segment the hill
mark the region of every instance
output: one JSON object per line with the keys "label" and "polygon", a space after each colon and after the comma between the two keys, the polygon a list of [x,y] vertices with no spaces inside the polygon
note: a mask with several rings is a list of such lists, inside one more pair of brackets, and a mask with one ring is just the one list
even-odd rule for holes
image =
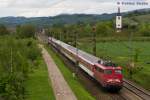
{"label": "hill", "polygon": [[61,15],[53,17],[34,17],[30,18],[20,17],[8,17],[0,18],[0,24],[3,24],[9,27],[15,27],[17,25],[28,24],[32,24],[39,27],[43,27],[50,26],[54,24],[73,24],[79,22],[94,22],[104,20],[108,20],[114,17],[116,15],[114,14],[110,14],[94,15],[78,14],[69,15],[65,14],[63,15]]}
{"label": "hill", "polygon": [[[0,24],[3,24],[7,26],[8,27],[14,27],[18,25],[29,24],[36,25],[34,26],[41,27],[45,27],[50,26],[56,24],[72,24],[81,22],[88,23],[92,23],[100,21],[109,20],[113,19],[116,15],[116,13],[112,13],[113,14],[92,15],[94,14],[71,14],[73,15],[66,14],[60,15],[53,17],[33,17],[29,18],[21,17],[6,17],[0,18]],[[150,9],[140,9],[142,10],[137,10],[129,12],[125,12],[121,14],[123,14],[123,16],[131,18],[134,16],[135,17],[134,20],[139,20],[137,21],[143,22],[143,21],[145,22],[150,21],[149,18],[150,20]]]}

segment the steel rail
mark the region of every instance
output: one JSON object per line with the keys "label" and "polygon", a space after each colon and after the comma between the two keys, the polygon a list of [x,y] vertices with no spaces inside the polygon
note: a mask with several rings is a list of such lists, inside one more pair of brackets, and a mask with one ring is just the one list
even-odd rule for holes
{"label": "steel rail", "polygon": [[150,93],[144,89],[139,87],[132,83],[124,79],[123,82],[124,80],[124,87],[129,90],[133,93],[137,95],[139,97],[144,100],[149,100],[150,98]]}

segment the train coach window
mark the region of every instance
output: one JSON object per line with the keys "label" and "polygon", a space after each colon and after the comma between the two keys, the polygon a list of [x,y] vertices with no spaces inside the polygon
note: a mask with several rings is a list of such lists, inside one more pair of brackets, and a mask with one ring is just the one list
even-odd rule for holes
{"label": "train coach window", "polygon": [[122,73],[121,70],[115,70],[116,75],[117,74],[121,74]]}
{"label": "train coach window", "polygon": [[112,74],[112,70],[105,70],[104,73],[107,74]]}

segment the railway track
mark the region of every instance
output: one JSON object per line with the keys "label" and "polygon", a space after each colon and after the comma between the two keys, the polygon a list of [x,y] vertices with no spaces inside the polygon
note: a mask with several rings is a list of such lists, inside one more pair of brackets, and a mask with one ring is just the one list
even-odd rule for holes
{"label": "railway track", "polygon": [[[82,77],[86,83],[84,85],[86,86],[87,84],[87,89],[92,92],[90,93],[95,97],[96,97],[97,100],[102,100],[100,99],[107,100],[135,100],[135,99],[137,97],[141,99],[136,99],[137,100],[149,100],[150,98],[150,93],[142,88],[140,88],[140,87],[136,85],[131,82],[124,79],[124,87],[127,91],[122,90],[123,92],[122,94],[122,92],[117,94],[113,94],[105,93],[105,91],[103,91],[103,90],[99,88],[99,84],[97,85],[92,83],[96,83],[94,82],[91,83],[86,81],[88,81],[88,79],[84,77]],[[89,56],[86,56],[88,55],[84,53],[80,51],[80,53],[78,50],[79,55],[83,56],[89,60],[93,62],[97,61],[98,59],[98,58],[91,56],[93,57]],[[132,97],[132,98],[129,99],[125,97],[124,93],[127,93],[128,95],[130,94],[129,98],[130,97]],[[61,51],[60,53],[58,49],[57,51],[55,47],[55,51],[59,52],[59,53],[63,59],[64,58],[65,58],[63,54],[61,54]],[[72,48],[67,46],[67,48],[68,48],[73,51],[76,52],[75,49]],[[80,76],[81,78],[81,73],[82,74],[85,72],[80,72]],[[87,83],[90,83],[89,86]],[[75,68],[74,70],[76,70],[76,66]],[[73,70],[71,71],[75,72]],[[94,89],[94,90],[91,89],[95,88]],[[67,62],[66,60],[65,63]],[[70,62],[69,60],[68,62]],[[91,81],[90,79],[89,81]],[[133,96],[134,97],[135,97],[134,99]]]}
{"label": "railway track", "polygon": [[144,100],[150,100],[150,93],[144,89],[138,86],[137,86],[133,83],[129,81],[124,79],[124,87],[130,91],[135,94],[139,97]]}

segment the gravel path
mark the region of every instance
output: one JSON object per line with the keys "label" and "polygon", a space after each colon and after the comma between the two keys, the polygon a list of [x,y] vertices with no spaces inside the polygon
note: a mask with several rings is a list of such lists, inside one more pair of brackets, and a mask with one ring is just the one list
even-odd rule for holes
{"label": "gravel path", "polygon": [[47,51],[43,46],[44,45],[39,45],[42,50],[43,57],[47,65],[48,69],[49,77],[52,83],[53,90],[56,98],[56,100],[77,100],[76,96],[74,94],[68,85],[63,76],[56,65],[51,57]]}

